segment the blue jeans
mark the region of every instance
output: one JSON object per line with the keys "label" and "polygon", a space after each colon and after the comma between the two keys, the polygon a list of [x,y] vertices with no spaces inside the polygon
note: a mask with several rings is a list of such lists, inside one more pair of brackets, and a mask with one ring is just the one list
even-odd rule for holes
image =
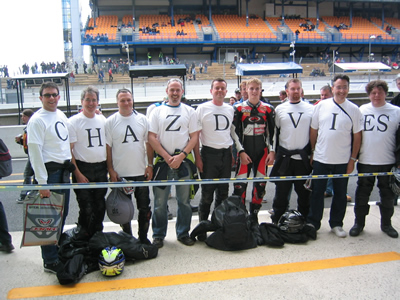
{"label": "blue jeans", "polygon": [[12,240],[11,236],[8,231],[8,226],[5,211],[2,203],[0,200],[0,241],[2,245],[6,245],[11,244]]}
{"label": "blue jeans", "polygon": [[[333,184],[333,195],[331,204],[329,224],[331,228],[338,226],[343,227],[343,221],[346,211],[347,201],[346,197],[348,178],[336,178],[332,180]],[[317,230],[321,227],[321,221],[323,216],[324,206],[324,194],[327,184],[327,179],[317,179],[312,181],[312,190],[310,202],[310,210],[307,219],[308,222],[314,225]],[[326,164],[315,161],[313,163],[313,175],[341,174],[345,174],[347,170],[347,164]]]}
{"label": "blue jeans", "polygon": [[[164,239],[167,231],[168,221],[167,203],[170,192],[171,186],[165,186],[164,188],[158,187],[153,187],[154,199],[154,211],[152,221],[153,238],[159,238]],[[178,239],[189,235],[190,225],[191,225],[192,211],[190,204],[190,185],[176,185],[176,197],[178,204],[176,227],[176,233]],[[182,177],[178,177],[179,170],[175,169],[168,169],[167,180],[187,179],[191,179],[191,171],[189,166],[185,161],[183,166],[187,169],[189,175]]]}
{"label": "blue jeans", "polygon": [[332,180],[330,177],[327,182],[327,186],[326,191],[327,194],[332,196],[333,194],[333,185]]}
{"label": "blue jeans", "polygon": [[[42,258],[45,264],[50,264],[55,263],[58,259],[58,245],[47,245],[45,246],[41,246]],[[61,169],[48,175],[47,184],[56,183],[69,183],[69,172]],[[69,209],[69,204],[70,192],[69,188],[64,190],[53,190],[57,193],[64,194],[65,198],[64,205],[64,211],[62,227],[63,228]],[[68,177],[64,176],[64,172],[68,172]]]}

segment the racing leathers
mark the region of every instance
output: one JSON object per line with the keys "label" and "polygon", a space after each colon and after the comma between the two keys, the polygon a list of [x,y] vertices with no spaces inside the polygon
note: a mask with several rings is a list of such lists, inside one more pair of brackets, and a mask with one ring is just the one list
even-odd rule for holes
{"label": "racing leathers", "polygon": [[[248,100],[234,106],[234,111],[235,109],[233,124],[239,143],[236,143],[238,154],[238,158],[236,174],[236,178],[248,178],[253,169],[253,177],[265,177],[267,168],[266,161],[269,152],[273,151],[273,140],[275,123],[274,120],[275,112],[273,106],[260,101],[255,106]],[[253,182],[252,199],[250,205],[250,215],[257,219],[257,215],[260,208],[265,191],[266,182]],[[244,204],[245,203],[247,183],[242,182],[234,184],[234,195],[240,195]],[[246,164],[241,164],[240,159],[240,154],[244,151],[250,158],[252,163]]]}

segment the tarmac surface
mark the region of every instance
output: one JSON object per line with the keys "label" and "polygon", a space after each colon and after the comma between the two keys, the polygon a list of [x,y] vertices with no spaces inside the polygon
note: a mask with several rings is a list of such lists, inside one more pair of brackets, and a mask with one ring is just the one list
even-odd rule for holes
{"label": "tarmac surface", "polygon": [[[155,259],[126,263],[124,272],[118,277],[107,278],[96,272],[85,275],[79,283],[71,286],[61,286],[54,274],[44,273],[39,246],[18,248],[22,237],[21,206],[15,203],[18,191],[2,192],[1,198],[6,210],[15,249],[11,255],[0,252],[1,277],[0,286],[0,299],[109,299],[109,297],[147,299],[331,299],[400,299],[400,239],[392,239],[380,231],[380,219],[379,208],[374,204],[378,199],[376,187],[370,199],[371,208],[364,231],[357,237],[338,238],[331,232],[328,224],[329,208],[325,208],[322,226],[315,241],[311,240],[305,244],[286,244],[281,248],[274,248],[263,246],[248,250],[233,252],[226,252],[213,249],[202,242],[198,242],[192,247],[185,246],[177,241],[175,233],[175,218],[169,222],[167,235],[164,246]],[[274,185],[267,183],[267,202],[260,213],[260,222],[270,222],[270,216],[267,210],[271,207]],[[77,217],[77,206],[71,191],[71,209],[65,229],[73,227]],[[23,160],[13,164],[16,166],[13,176],[3,179],[2,183],[20,181],[22,177],[21,170],[24,164]],[[353,205],[349,203],[344,224],[347,233],[352,226],[354,220]],[[392,221],[395,228],[400,229],[399,208],[397,205]],[[119,226],[105,221],[105,232],[119,232]],[[354,198],[355,178],[350,178],[348,191]],[[175,217],[176,204],[173,193],[169,205]],[[192,229],[199,223],[195,212],[192,219]],[[296,198],[292,193],[291,207],[295,208]],[[133,233],[137,232],[137,222],[133,221]],[[325,206],[329,207],[331,198],[326,198]],[[193,202],[195,206],[198,202],[200,191]]]}

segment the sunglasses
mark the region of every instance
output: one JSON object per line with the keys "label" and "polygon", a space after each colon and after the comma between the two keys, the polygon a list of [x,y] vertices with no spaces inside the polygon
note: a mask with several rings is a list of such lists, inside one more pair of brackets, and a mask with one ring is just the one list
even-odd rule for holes
{"label": "sunglasses", "polygon": [[48,98],[52,97],[55,98],[60,94],[52,93],[54,94],[44,94],[43,97]]}

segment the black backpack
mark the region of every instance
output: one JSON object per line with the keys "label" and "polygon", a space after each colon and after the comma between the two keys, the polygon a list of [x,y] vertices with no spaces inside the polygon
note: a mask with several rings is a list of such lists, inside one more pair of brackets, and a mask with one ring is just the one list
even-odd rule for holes
{"label": "black backpack", "polygon": [[241,250],[255,248],[257,245],[256,239],[250,229],[251,225],[247,211],[239,196],[230,196],[229,198],[223,201],[221,205],[214,209],[211,220],[211,223],[217,227],[218,229],[205,240],[206,244],[211,247],[221,250],[230,251]]}

